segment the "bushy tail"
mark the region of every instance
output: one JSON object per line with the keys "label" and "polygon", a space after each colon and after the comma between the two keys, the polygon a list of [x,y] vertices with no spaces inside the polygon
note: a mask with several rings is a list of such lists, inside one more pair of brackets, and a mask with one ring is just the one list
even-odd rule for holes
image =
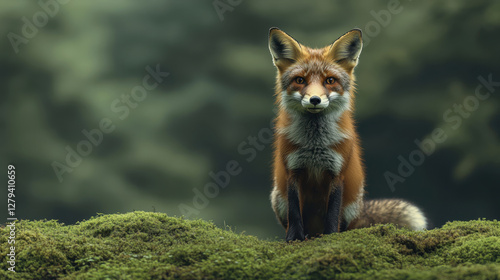
{"label": "bushy tail", "polygon": [[364,206],[359,217],[352,221],[349,225],[348,229],[369,227],[376,224],[381,224],[392,223],[399,227],[405,227],[414,230],[422,230],[427,228],[427,220],[422,211],[414,205],[406,201],[398,199],[378,199],[374,200],[368,200],[364,202]]}

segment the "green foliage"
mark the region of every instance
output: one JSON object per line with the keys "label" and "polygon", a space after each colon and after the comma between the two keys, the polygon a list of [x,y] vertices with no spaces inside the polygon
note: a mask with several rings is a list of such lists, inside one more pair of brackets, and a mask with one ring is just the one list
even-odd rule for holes
{"label": "green foliage", "polygon": [[[209,222],[171,217],[161,213],[133,212],[124,214],[103,215],[72,225],[64,225],[54,221],[22,221],[17,224],[16,254],[16,277],[20,279],[228,279],[325,279],[427,279],[431,278],[448,279],[497,279],[500,274],[500,261],[497,256],[500,246],[500,222],[483,220],[447,223],[443,228],[420,232],[398,229],[391,225],[383,225],[324,236],[301,242],[286,243],[282,240],[272,241],[259,240],[255,237],[236,233],[229,229],[222,229]],[[14,280],[13,274],[6,272],[6,261],[2,261],[0,277]],[[6,242],[8,231],[3,228],[0,238],[2,245]],[[0,252],[5,257],[7,246],[1,246]]]}

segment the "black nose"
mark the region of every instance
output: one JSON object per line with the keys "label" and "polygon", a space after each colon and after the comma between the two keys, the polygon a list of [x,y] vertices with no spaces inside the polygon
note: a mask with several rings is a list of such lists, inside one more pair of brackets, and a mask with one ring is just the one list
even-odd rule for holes
{"label": "black nose", "polygon": [[310,98],[310,103],[314,105],[317,105],[321,103],[321,98],[318,97],[318,96],[314,96]]}

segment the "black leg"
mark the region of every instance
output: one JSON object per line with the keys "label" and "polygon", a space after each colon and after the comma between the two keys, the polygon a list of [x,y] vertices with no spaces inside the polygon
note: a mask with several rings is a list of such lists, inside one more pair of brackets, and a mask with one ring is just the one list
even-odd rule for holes
{"label": "black leg", "polygon": [[339,232],[340,212],[342,201],[343,186],[341,185],[333,189],[329,195],[328,206],[326,217],[324,234],[329,234],[335,232]]}
{"label": "black leg", "polygon": [[300,206],[298,192],[296,182],[288,185],[288,226],[286,234],[286,242],[297,240],[305,240],[304,232],[303,223],[300,210]]}
{"label": "black leg", "polygon": [[347,231],[347,229],[349,225],[342,217],[340,225],[340,230],[338,231],[342,232]]}

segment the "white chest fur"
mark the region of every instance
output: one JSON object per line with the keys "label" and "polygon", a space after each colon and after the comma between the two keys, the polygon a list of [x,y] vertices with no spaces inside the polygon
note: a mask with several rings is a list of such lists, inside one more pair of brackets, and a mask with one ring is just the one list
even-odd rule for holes
{"label": "white chest fur", "polygon": [[299,146],[299,149],[288,155],[287,160],[287,167],[292,170],[305,168],[318,175],[326,170],[331,171],[337,176],[342,168],[343,160],[341,155],[331,148],[331,146],[338,143],[347,138],[347,136],[338,126],[337,118],[332,114],[325,115],[321,114],[292,115],[292,121],[290,125],[280,130],[291,142]]}

